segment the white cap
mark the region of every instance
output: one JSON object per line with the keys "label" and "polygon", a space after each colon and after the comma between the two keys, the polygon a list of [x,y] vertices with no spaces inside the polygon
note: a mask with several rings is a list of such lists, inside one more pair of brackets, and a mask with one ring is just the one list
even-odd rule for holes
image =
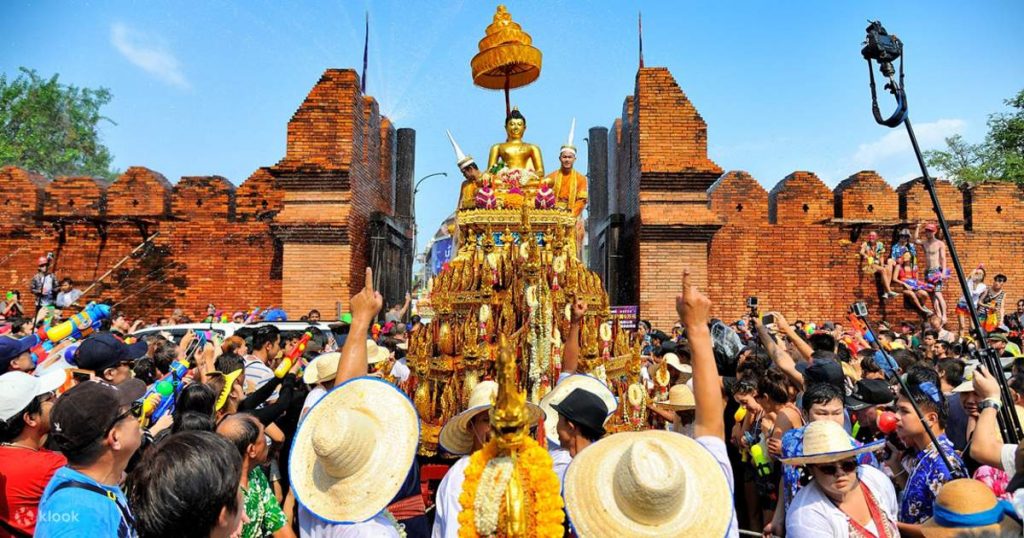
{"label": "white cap", "polygon": [[457,166],[461,170],[470,165],[476,163],[471,156],[466,156],[456,142],[449,130],[446,130],[447,135],[456,155],[457,161]]}
{"label": "white cap", "polygon": [[561,147],[560,154],[564,152],[570,152],[574,155],[576,155],[576,149],[573,143],[575,127],[575,118],[573,118],[572,121],[567,141],[567,143]]}
{"label": "white cap", "polygon": [[13,371],[0,376],[0,420],[8,420],[28,407],[34,397],[59,389],[65,382],[67,378],[65,373],[61,371],[50,373],[41,377],[37,377],[23,372]]}

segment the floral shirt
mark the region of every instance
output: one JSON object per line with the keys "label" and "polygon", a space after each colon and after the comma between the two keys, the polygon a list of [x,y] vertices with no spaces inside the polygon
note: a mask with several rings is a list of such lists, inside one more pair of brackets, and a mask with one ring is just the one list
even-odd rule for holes
{"label": "floral shirt", "polygon": [[991,489],[995,495],[1001,499],[1011,501],[1013,498],[1012,493],[1007,492],[1007,487],[1011,478],[1002,470],[994,467],[983,465],[975,472],[973,478],[983,483]]}
{"label": "floral shirt", "polygon": [[[802,467],[783,464],[783,492],[784,508],[788,509],[791,502],[801,487]],[[804,427],[796,428],[784,432],[781,441],[781,454],[783,459],[802,455],[803,436],[806,425]],[[861,454],[856,457],[858,464],[871,466],[879,469],[879,464],[873,454],[869,452]],[[851,440],[856,448],[864,445],[851,436]]]}
{"label": "floral shirt", "polygon": [[248,488],[243,488],[245,510],[250,522],[244,525],[242,534],[242,538],[263,538],[268,537],[281,528],[287,523],[287,519],[275,496],[266,476],[260,468],[256,467],[249,474],[249,481]]}
{"label": "floral shirt", "polygon": [[[912,471],[900,498],[899,522],[913,524],[920,524],[931,518],[934,500],[936,495],[943,484],[952,479],[950,471],[946,467],[937,450],[933,445],[924,451],[920,452],[916,458],[917,462]],[[953,465],[963,468],[964,464],[946,435],[938,435],[938,443]]]}

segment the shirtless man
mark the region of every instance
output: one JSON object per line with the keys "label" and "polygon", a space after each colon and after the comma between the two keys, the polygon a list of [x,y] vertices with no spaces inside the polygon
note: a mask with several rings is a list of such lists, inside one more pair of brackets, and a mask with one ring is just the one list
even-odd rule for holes
{"label": "shirtless man", "polygon": [[923,226],[924,232],[924,241],[920,238],[922,227],[919,223],[915,232],[915,243],[922,245],[926,259],[925,281],[934,286],[931,295],[934,308],[944,323],[948,322],[946,303],[942,293],[943,284],[947,276],[947,252],[945,243],[936,237],[937,227],[934,223],[929,223]]}

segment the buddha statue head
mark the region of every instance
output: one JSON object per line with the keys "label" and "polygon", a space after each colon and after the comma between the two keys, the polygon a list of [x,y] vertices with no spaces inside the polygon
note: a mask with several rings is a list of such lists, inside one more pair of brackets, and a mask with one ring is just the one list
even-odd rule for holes
{"label": "buddha statue head", "polygon": [[526,119],[518,109],[513,109],[506,118],[505,123],[505,129],[509,140],[518,140],[523,138],[526,128]]}

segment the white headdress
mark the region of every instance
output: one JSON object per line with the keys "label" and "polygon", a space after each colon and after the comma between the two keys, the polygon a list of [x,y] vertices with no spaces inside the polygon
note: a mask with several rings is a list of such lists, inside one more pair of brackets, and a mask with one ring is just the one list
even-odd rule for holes
{"label": "white headdress", "polygon": [[575,127],[575,117],[572,120],[571,126],[568,137],[567,143],[561,147],[560,154],[567,151],[572,153],[575,157],[576,153],[576,149],[573,143]]}
{"label": "white headdress", "polygon": [[472,156],[465,155],[454,139],[449,130],[446,130],[447,135],[456,155],[457,165],[461,171],[463,169],[471,164],[476,164]]}

